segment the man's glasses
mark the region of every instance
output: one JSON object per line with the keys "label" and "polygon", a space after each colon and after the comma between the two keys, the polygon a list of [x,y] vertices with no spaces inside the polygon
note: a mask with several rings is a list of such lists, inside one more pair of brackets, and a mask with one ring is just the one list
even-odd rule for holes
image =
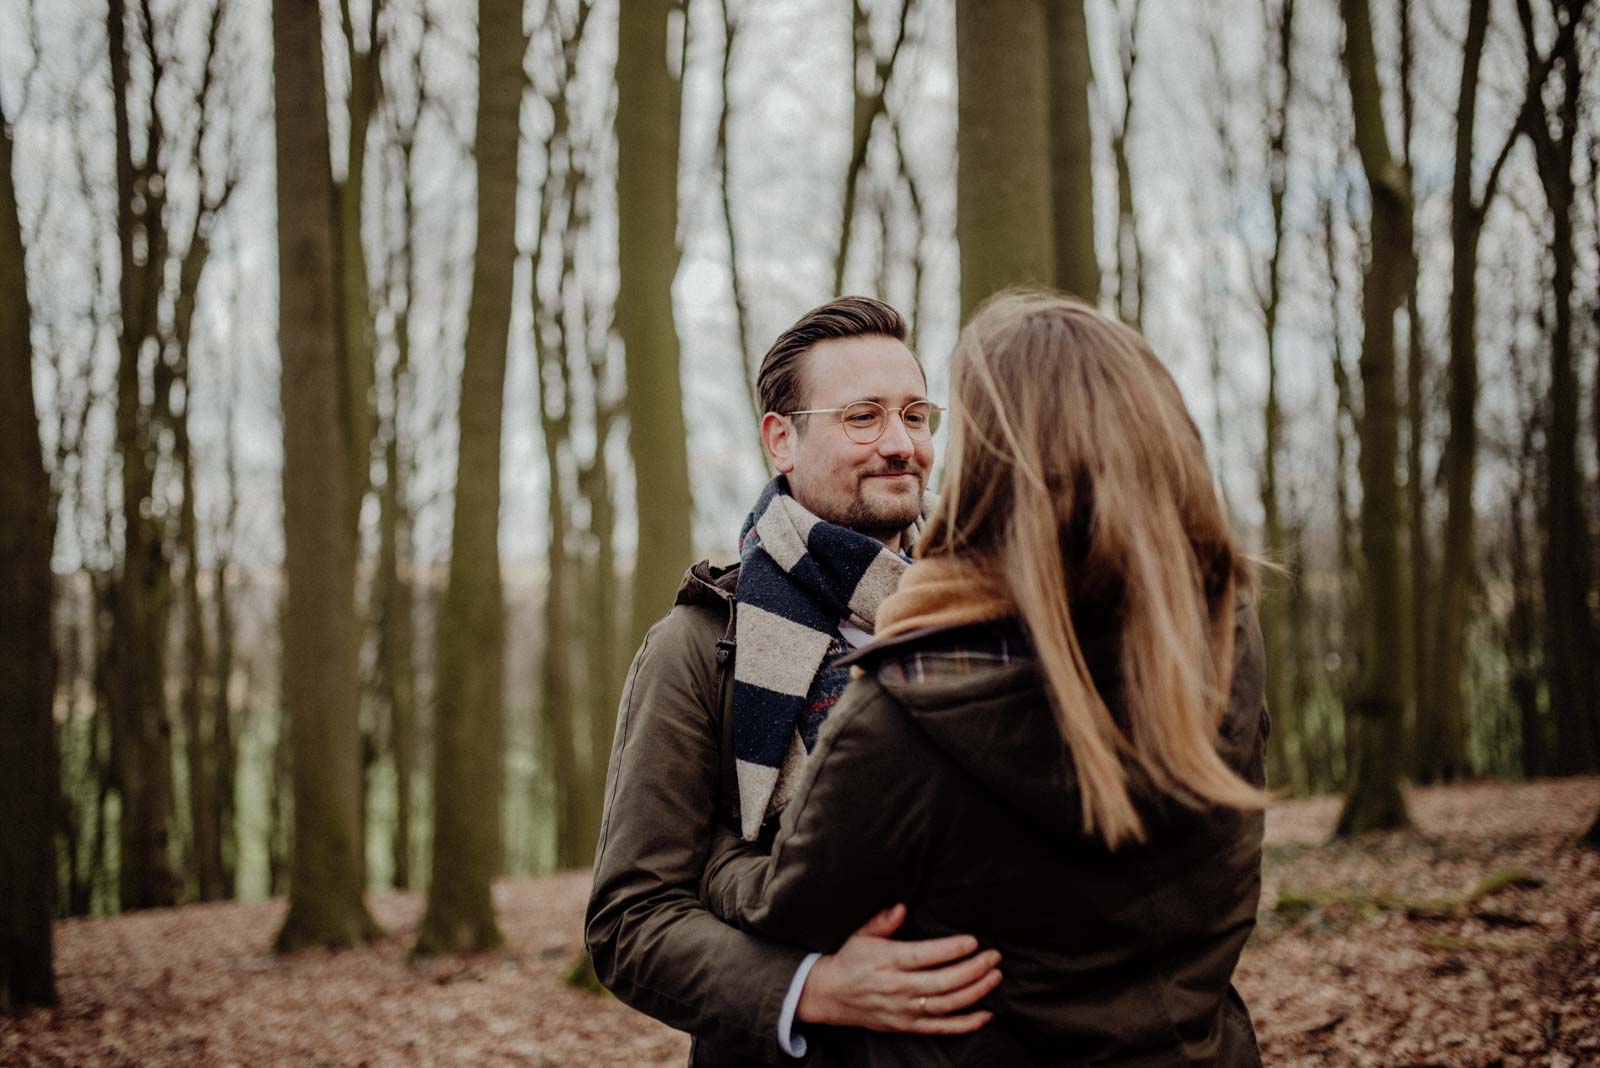
{"label": "man's glasses", "polygon": [[887,408],[875,402],[862,400],[840,408],[795,411],[783,414],[789,417],[814,414],[839,414],[840,423],[849,439],[859,444],[873,444],[888,430],[890,413],[898,413],[908,437],[918,443],[928,442],[939,426],[943,410],[940,406],[927,401],[916,401],[903,407]]}

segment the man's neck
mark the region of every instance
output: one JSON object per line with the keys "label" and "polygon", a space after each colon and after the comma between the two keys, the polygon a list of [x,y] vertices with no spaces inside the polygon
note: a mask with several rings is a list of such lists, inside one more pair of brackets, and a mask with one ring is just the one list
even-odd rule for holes
{"label": "man's neck", "polygon": [[863,531],[859,531],[867,536],[879,541],[888,549],[895,552],[900,552],[903,544],[904,532],[898,531],[891,535],[882,535]]}

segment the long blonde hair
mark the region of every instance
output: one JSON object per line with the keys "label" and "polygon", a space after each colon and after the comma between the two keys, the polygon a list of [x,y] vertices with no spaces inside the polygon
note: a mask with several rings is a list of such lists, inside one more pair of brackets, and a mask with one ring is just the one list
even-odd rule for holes
{"label": "long blonde hair", "polygon": [[[1250,578],[1213,484],[1200,437],[1172,378],[1137,332],[1074,299],[1053,293],[1010,291],[987,300],[963,331],[951,362],[953,427],[941,497],[918,547],[923,557],[959,556],[997,577],[1015,604],[1035,647],[1046,688],[1080,783],[1083,827],[1113,847],[1146,834],[1129,789],[1132,777],[1189,807],[1260,808],[1266,796],[1229,768],[1214,745],[1231,683],[1236,590]],[[1092,606],[1110,607],[1119,625],[1123,730],[1091,678],[1072,610]]]}

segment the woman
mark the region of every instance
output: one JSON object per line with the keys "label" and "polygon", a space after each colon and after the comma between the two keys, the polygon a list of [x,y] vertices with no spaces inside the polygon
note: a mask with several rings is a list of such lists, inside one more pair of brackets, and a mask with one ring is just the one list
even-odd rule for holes
{"label": "woman", "polygon": [[907,939],[969,932],[1002,954],[1003,980],[984,1005],[995,1017],[974,1034],[938,1038],[810,1028],[814,1062],[855,1064],[1259,1064],[1253,1031],[1229,979],[1254,921],[1259,891],[1264,713],[1260,632],[1248,605],[1246,559],[1232,537],[1195,428],[1172,379],[1136,332],[1065,296],[1009,292],[987,302],[964,331],[952,360],[953,428],[943,495],[898,592],[881,606],[876,640],[852,656],[860,672],[828,722],[769,856],[726,838],[708,866],[703,892],[721,916],[779,940],[829,952],[878,909],[908,901]]}

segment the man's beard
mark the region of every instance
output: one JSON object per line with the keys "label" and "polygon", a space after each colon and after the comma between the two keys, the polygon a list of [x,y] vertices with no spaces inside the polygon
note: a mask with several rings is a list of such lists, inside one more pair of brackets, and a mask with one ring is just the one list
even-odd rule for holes
{"label": "man's beard", "polygon": [[900,500],[885,502],[871,501],[859,493],[852,501],[842,524],[863,534],[877,538],[891,537],[905,531],[920,516],[923,495],[924,475],[905,460],[892,460],[879,467],[858,477],[858,487],[864,487],[867,478],[887,474],[911,474],[916,480],[916,492]]}

